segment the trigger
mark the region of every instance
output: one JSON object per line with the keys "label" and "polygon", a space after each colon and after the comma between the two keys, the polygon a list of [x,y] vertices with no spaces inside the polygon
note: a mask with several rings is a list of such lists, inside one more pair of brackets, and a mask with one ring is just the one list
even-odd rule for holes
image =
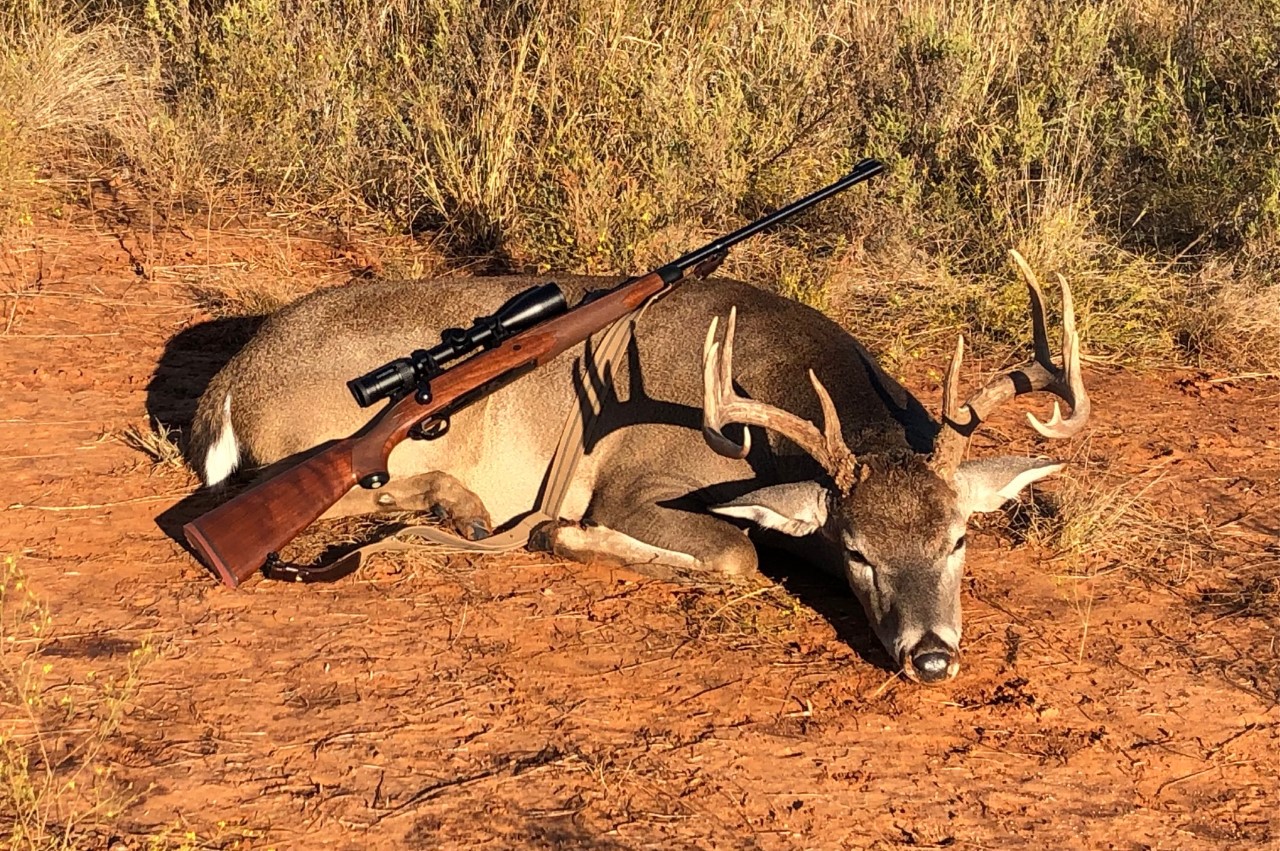
{"label": "trigger", "polygon": [[450,421],[448,417],[428,419],[414,426],[409,435],[412,439],[425,440],[435,440],[445,435],[450,427]]}

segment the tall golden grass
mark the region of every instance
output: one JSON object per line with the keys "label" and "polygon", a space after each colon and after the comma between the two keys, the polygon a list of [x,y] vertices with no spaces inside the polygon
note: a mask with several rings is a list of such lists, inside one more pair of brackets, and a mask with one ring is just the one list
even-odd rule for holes
{"label": "tall golden grass", "polygon": [[282,0],[148,0],[68,6],[55,0],[10,1],[0,37],[0,180],[61,173],[69,157],[123,170],[161,204],[252,204],[337,222],[443,235],[458,256],[484,255],[511,267],[613,272],[639,268],[834,178],[863,155],[884,158],[892,170],[869,191],[850,192],[786,233],[756,241],[730,271],[842,314],[860,329],[907,336],[961,324],[995,342],[1023,339],[1022,293],[1004,258],[1013,246],[1044,274],[1062,271],[1077,284],[1089,350],[1132,360],[1193,359],[1249,370],[1277,367],[1277,324],[1240,305],[1273,303],[1280,182],[1280,7],[1265,0],[1093,0],[864,0],[338,0],[321,4]]}

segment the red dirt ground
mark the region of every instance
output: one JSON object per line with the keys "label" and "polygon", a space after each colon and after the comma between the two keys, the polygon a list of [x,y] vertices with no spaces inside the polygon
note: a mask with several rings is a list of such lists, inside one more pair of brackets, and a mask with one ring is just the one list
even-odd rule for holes
{"label": "red dirt ground", "polygon": [[246,333],[243,321],[208,322],[191,289],[254,280],[290,292],[347,279],[368,256],[276,231],[115,228],[101,223],[48,227],[8,243],[0,256],[1,466],[0,552],[15,555],[54,614],[53,686],[121,673],[143,641],[156,647],[105,756],[136,797],[116,828],[129,848],[169,825],[196,832],[200,847],[287,848],[1226,848],[1280,847],[1280,651],[1276,639],[1280,594],[1280,381],[1172,371],[1145,375],[1091,367],[1094,419],[1088,436],[1067,447],[1037,445],[1013,413],[980,446],[1063,453],[1122,509],[1082,553],[1056,555],[1021,539],[1016,518],[988,521],[970,539],[963,670],[944,688],[917,687],[886,670],[854,600],[837,585],[779,564],[779,582],[736,591],[664,584],[636,574],[537,557],[381,556],[361,574],[327,587],[252,581],[235,593],[220,586],[157,524],[195,485],[185,468],[153,462],[119,438],[131,425],[147,431],[149,413],[180,425],[209,374]]}

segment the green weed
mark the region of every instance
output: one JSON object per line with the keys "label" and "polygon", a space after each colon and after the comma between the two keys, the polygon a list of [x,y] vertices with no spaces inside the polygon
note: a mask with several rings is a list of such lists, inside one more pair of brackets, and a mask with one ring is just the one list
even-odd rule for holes
{"label": "green weed", "polygon": [[154,654],[145,644],[131,651],[122,672],[89,671],[69,681],[58,668],[58,655],[43,653],[54,638],[52,618],[13,556],[5,556],[0,567],[0,832],[11,849],[75,849],[101,842],[105,831],[116,822],[131,799],[127,787],[117,782],[106,752],[139,683],[140,672]]}

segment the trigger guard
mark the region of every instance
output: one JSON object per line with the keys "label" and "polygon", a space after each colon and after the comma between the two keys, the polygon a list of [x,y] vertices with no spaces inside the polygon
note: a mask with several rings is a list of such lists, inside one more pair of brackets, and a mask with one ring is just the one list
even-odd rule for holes
{"label": "trigger guard", "polygon": [[411,435],[414,439],[425,440],[436,440],[448,433],[451,423],[448,417],[429,420],[414,427]]}

